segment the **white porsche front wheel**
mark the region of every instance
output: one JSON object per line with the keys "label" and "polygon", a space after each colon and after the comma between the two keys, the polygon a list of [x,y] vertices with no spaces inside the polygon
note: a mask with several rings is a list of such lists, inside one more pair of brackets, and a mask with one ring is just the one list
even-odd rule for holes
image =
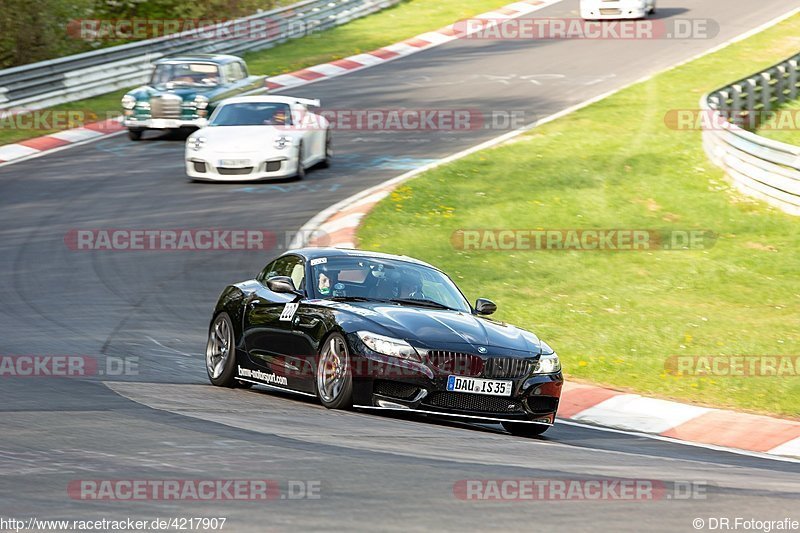
{"label": "white porsche front wheel", "polygon": [[298,145],[297,162],[297,169],[296,178],[301,180],[305,178],[306,172],[303,162],[304,158],[304,148],[302,140]]}

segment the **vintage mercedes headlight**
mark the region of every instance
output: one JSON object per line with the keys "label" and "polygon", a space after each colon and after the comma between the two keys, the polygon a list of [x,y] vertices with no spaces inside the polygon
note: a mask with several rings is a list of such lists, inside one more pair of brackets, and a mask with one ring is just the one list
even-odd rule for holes
{"label": "vintage mercedes headlight", "polygon": [[129,94],[127,94],[122,98],[121,103],[122,107],[127,110],[132,110],[135,106],[137,101],[135,97]]}
{"label": "vintage mercedes headlight", "polygon": [[561,370],[561,365],[557,354],[553,353],[542,354],[534,366],[533,373],[536,374],[545,374],[556,373]]}
{"label": "vintage mercedes headlight", "polygon": [[206,142],[206,137],[190,137],[187,141],[187,147],[195,151],[200,151]]}
{"label": "vintage mercedes headlight", "polygon": [[202,95],[197,95],[194,100],[195,107],[198,109],[202,110],[207,108],[209,103],[209,99],[206,96]]}
{"label": "vintage mercedes headlight", "polygon": [[292,138],[284,135],[276,138],[273,144],[274,147],[279,150],[283,150],[284,149],[292,144]]}
{"label": "vintage mercedes headlight", "polygon": [[409,359],[419,361],[419,355],[413,347],[405,341],[401,339],[392,338],[366,331],[358,331],[357,335],[366,346],[377,353],[405,359]]}

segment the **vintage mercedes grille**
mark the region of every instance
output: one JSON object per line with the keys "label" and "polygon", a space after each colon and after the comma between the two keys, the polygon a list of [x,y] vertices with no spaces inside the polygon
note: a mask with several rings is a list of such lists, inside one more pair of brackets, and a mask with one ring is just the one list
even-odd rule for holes
{"label": "vintage mercedes grille", "polygon": [[601,8],[600,11],[602,15],[620,15],[622,12],[622,10],[617,8]]}
{"label": "vintage mercedes grille", "polygon": [[265,163],[265,171],[270,172],[275,172],[280,170],[282,165],[282,161],[269,161]]}
{"label": "vintage mercedes grille", "polygon": [[558,398],[547,396],[530,396],[525,400],[530,411],[537,413],[550,413],[556,411],[558,404]]}
{"label": "vintage mercedes grille", "polygon": [[419,392],[419,387],[410,384],[392,381],[379,380],[374,383],[374,393],[379,395],[408,400],[414,398]]}
{"label": "vintage mercedes grille", "polygon": [[152,118],[176,119],[181,117],[181,112],[182,100],[180,97],[168,95],[164,95],[159,97],[153,97],[150,102],[151,108],[151,114]]}
{"label": "vintage mercedes grille", "polygon": [[483,369],[484,363],[481,357],[473,354],[436,350],[432,350],[428,352],[427,359],[428,363],[440,372],[444,374],[454,374],[462,376],[478,376]]}
{"label": "vintage mercedes grille", "polygon": [[253,167],[230,168],[226,167],[218,167],[217,170],[220,175],[246,175],[252,173]]}
{"label": "vintage mercedes grille", "polygon": [[524,359],[508,357],[495,357],[485,360],[482,377],[486,378],[501,379],[514,379],[524,376],[529,373],[531,367],[532,361]]}
{"label": "vintage mercedes grille", "polygon": [[461,393],[453,392],[438,392],[431,395],[425,402],[434,407],[444,408],[462,411],[467,411],[485,413],[519,413],[524,411],[519,401],[503,397]]}

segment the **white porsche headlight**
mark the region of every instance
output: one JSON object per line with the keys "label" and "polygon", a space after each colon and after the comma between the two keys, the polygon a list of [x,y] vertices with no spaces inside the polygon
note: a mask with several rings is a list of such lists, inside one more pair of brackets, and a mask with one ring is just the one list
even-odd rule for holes
{"label": "white porsche headlight", "polygon": [[361,340],[370,349],[378,353],[395,357],[419,361],[419,356],[415,349],[405,341],[401,339],[392,338],[366,331],[359,331],[357,334]]}
{"label": "white porsche headlight", "polygon": [[187,147],[195,151],[198,151],[202,149],[206,142],[206,137],[190,137],[187,141]]}
{"label": "white porsche headlight", "polygon": [[127,94],[122,97],[121,103],[122,107],[127,110],[131,110],[135,107],[137,99],[133,95]]}
{"label": "white porsche headlight", "polygon": [[276,138],[273,144],[274,147],[279,150],[283,150],[292,144],[292,138],[284,135]]}
{"label": "white porsche headlight", "polygon": [[559,372],[561,369],[561,365],[558,356],[554,352],[549,354],[542,354],[534,367],[533,372],[535,374],[546,374]]}

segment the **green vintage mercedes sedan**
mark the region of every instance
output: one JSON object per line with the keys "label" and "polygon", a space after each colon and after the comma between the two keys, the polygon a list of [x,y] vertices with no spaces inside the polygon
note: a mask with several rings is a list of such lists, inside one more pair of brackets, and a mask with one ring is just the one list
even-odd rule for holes
{"label": "green vintage mercedes sedan", "polygon": [[265,76],[250,76],[245,62],[237,56],[214,54],[200,54],[196,55],[166,58],[157,61],[149,83],[130,91],[122,98],[123,116],[122,123],[127,129],[131,140],[139,140],[145,130],[177,130],[183,128],[198,128],[204,126],[208,117],[220,101],[228,97],[265,93],[266,89]]}

